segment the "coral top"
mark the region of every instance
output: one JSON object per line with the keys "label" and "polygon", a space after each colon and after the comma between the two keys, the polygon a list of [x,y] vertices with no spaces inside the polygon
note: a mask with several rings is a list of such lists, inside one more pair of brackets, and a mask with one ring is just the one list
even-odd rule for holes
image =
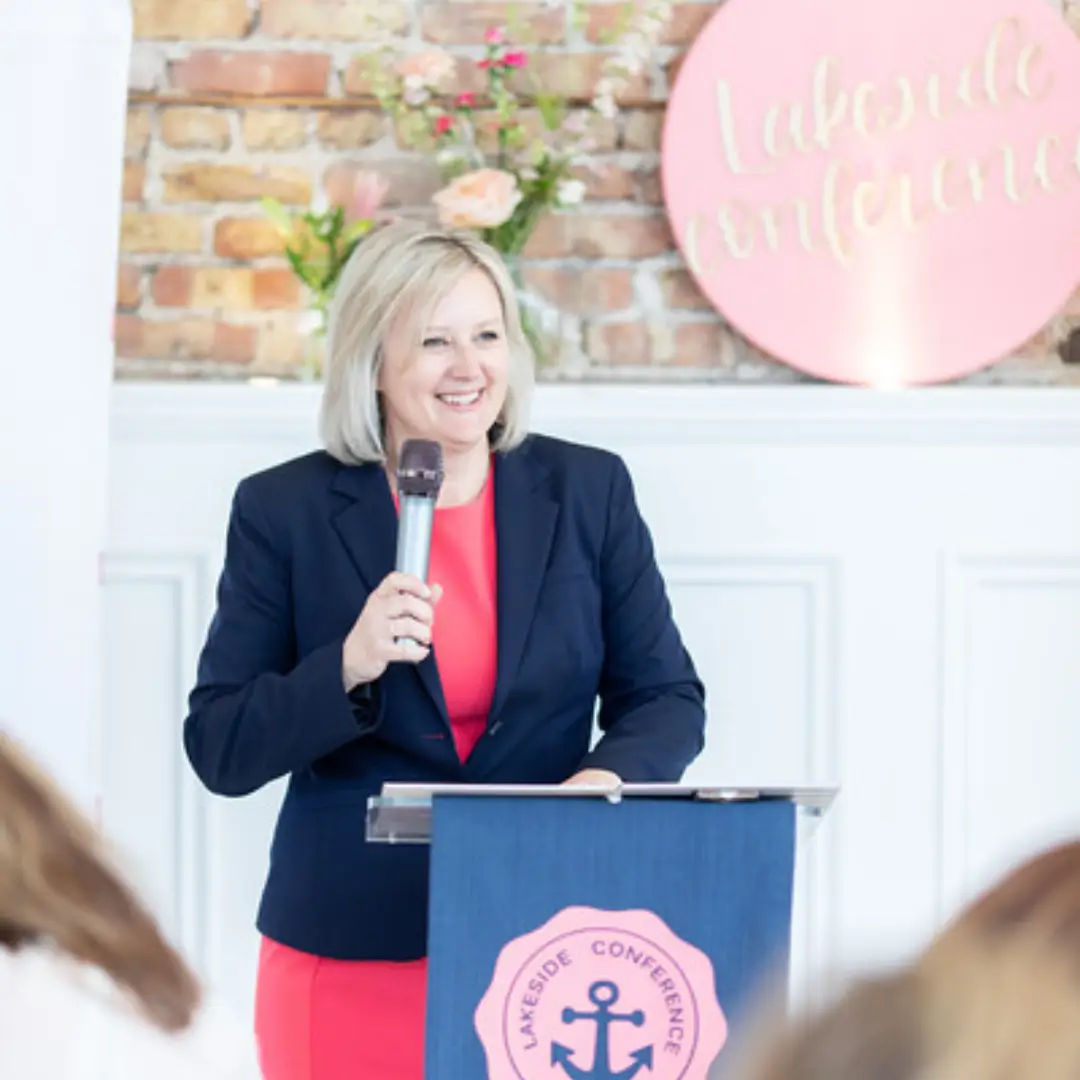
{"label": "coral top", "polygon": [[[256,1024],[262,1068],[268,1080],[423,1080],[426,962],[341,961],[312,956],[264,939],[259,964]],[[497,656],[496,545],[493,467],[479,497],[470,504],[435,510],[428,581],[443,587],[433,626],[433,645],[455,746],[464,762],[485,730],[495,688]]]}
{"label": "coral top", "polygon": [[461,760],[465,761],[485,729],[495,689],[497,656],[496,559],[493,470],[489,469],[488,478],[479,497],[467,505],[436,510],[433,528],[429,580],[442,586],[444,591],[437,606],[433,629],[433,646],[457,751]]}

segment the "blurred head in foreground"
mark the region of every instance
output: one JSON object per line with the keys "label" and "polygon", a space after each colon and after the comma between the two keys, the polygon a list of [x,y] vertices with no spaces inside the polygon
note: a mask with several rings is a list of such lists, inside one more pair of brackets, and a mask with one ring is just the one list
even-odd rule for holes
{"label": "blurred head in foreground", "polygon": [[0,948],[15,952],[31,946],[47,948],[101,970],[129,995],[155,1025],[166,1031],[180,1031],[190,1024],[201,999],[198,981],[177,952],[167,942],[151,916],[107,859],[94,829],[40,769],[4,733],[0,732]]}
{"label": "blurred head in foreground", "polygon": [[856,983],[826,1010],[779,1027],[770,1037],[756,1040],[749,1056],[713,1073],[734,1080],[1077,1080],[1080,1076],[1080,843],[1051,850],[1027,862],[977,899],[907,969]]}

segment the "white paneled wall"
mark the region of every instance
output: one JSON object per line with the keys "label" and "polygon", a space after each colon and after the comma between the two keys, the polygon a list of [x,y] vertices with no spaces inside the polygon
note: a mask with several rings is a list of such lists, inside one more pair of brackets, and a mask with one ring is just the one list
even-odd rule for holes
{"label": "white paneled wall", "polygon": [[[1080,393],[1067,391],[947,389],[886,394],[835,388],[551,387],[538,393],[535,429],[616,449],[627,458],[655,538],[677,616],[710,694],[708,746],[688,777],[699,782],[841,783],[840,801],[806,847],[798,877],[795,972],[802,990],[819,985],[819,973],[895,959],[920,943],[961,900],[1032,846],[1080,829],[1080,724]],[[239,477],[315,446],[315,387],[121,385],[115,389],[107,588],[106,824],[139,869],[146,888],[205,971],[243,1009],[249,1008],[256,942],[252,926],[279,789],[236,802],[204,798],[187,773],[179,737],[185,696],[212,603],[230,497]]]}

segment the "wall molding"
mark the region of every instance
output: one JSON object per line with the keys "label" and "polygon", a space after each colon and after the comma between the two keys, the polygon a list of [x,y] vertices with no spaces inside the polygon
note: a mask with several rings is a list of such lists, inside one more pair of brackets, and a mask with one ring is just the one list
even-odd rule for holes
{"label": "wall molding", "polygon": [[[596,443],[815,446],[1080,446],[1080,388],[927,388],[899,391],[877,391],[833,386],[763,387],[663,384],[543,383],[537,388],[533,411],[533,430],[553,430]],[[246,383],[118,382],[112,389],[111,421],[114,441],[188,442],[229,441],[317,444],[317,415],[321,386],[311,383],[265,383],[258,380]]]}
{"label": "wall molding", "polygon": [[[205,556],[197,552],[126,551],[107,552],[102,558],[102,583],[106,589],[110,586],[165,585],[171,591],[175,618],[172,631],[177,650],[173,658],[173,678],[178,689],[187,686],[200,649],[205,617],[203,598],[206,592],[207,569]],[[177,800],[173,860],[175,889],[173,900],[178,922],[176,930],[180,944],[191,959],[200,964],[205,961],[208,924],[207,900],[209,860],[206,802],[195,776],[178,748],[176,753],[175,774]]]}
{"label": "wall molding", "polygon": [[971,891],[970,794],[970,743],[972,723],[971,695],[974,664],[970,647],[974,600],[981,591],[994,588],[1080,590],[1080,557],[1073,555],[1027,554],[1020,552],[993,554],[953,552],[942,555],[939,568],[940,640],[939,782],[938,877],[940,919],[945,919],[959,898]]}

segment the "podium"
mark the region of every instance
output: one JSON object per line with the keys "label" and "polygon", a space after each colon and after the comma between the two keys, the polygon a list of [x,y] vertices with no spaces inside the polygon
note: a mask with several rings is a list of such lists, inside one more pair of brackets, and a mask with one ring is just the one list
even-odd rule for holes
{"label": "podium", "polygon": [[767,978],[787,977],[796,848],[836,797],[833,788],[725,788],[642,783],[612,789],[518,785],[388,785],[368,805],[366,832],[368,842],[431,843],[426,1080],[703,1080]]}

